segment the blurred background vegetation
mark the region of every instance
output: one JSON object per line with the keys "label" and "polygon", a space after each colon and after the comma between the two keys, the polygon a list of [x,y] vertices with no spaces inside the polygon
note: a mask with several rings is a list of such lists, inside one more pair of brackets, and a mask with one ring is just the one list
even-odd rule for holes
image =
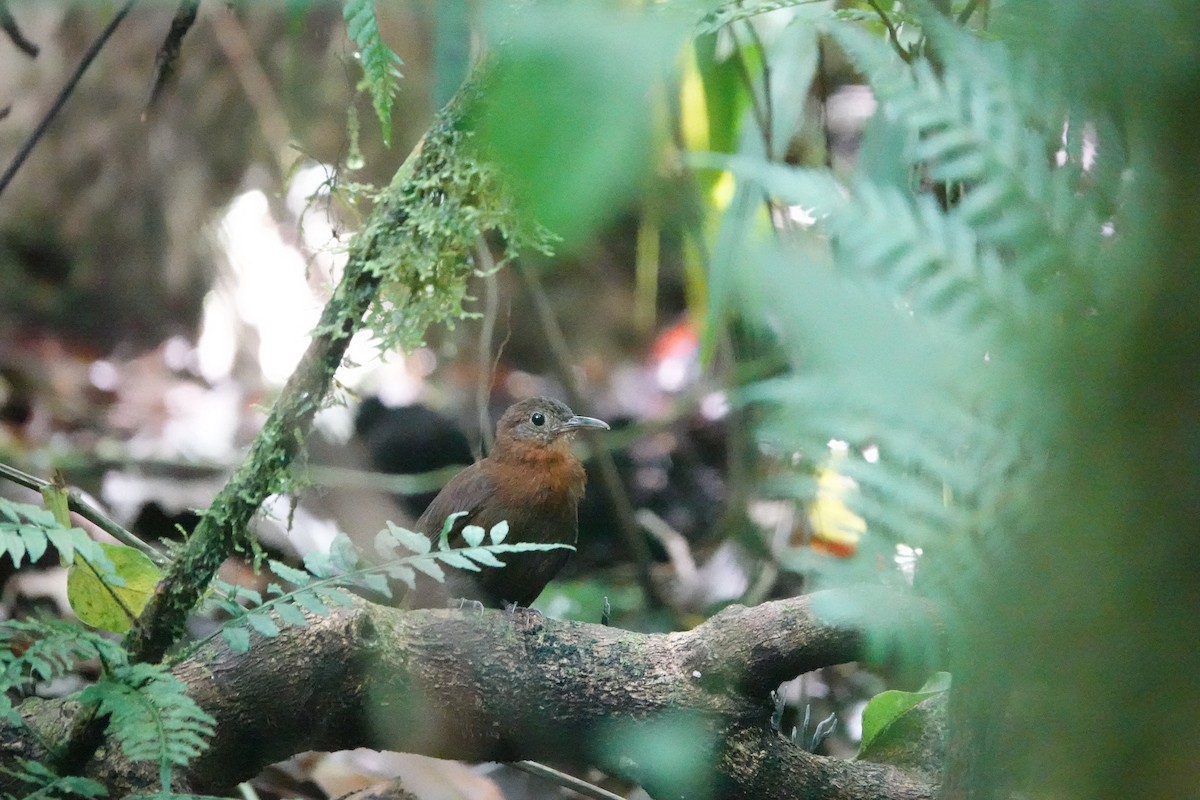
{"label": "blurred background vegetation", "polygon": [[[555,237],[548,254],[528,247],[515,262],[498,236],[478,240],[470,281],[440,299],[453,313],[407,352],[373,346],[398,339],[386,320],[406,299],[376,309],[376,336],[356,339],[337,403],[321,416],[296,498],[283,498],[259,526],[265,544],[292,559],[327,544],[335,529],[368,539],[387,520],[413,519],[442,472],[485,451],[492,420],[512,399],[542,392],[574,399],[575,411],[612,420],[617,484],[599,480],[594,460],[575,564],[538,601],[547,614],[595,621],[606,596],[621,627],[662,630],[694,624],[719,608],[859,581],[909,587],[935,601],[951,635],[949,664],[910,664],[889,675],[830,669],[781,688],[793,716],[836,711],[845,723],[825,748],[852,755],[864,700],[887,685],[915,689],[939,665],[953,672],[947,796],[1194,796],[1200,661],[1200,280],[1197,254],[1200,8],[1191,3],[1037,4],[1022,0],[731,3],[374,3],[382,40],[398,56],[390,114],[359,82],[381,74],[349,36],[339,3],[203,3],[165,91],[147,108],[156,54],[175,7],[140,6],[123,24],[0,201],[0,460],[44,476],[58,468],[148,540],[189,528],[239,457],[299,355],[365,211],[481,53],[493,53],[471,127],[528,214]],[[0,154],[15,153],[114,9],[109,4],[8,3],[37,57],[0,41]],[[26,614],[35,584],[5,567],[4,614]]]}

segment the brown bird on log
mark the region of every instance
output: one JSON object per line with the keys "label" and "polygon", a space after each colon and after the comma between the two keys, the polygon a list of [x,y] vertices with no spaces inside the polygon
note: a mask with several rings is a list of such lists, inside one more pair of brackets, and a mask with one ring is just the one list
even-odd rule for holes
{"label": "brown bird on log", "polygon": [[[500,419],[492,453],[451,478],[417,521],[415,528],[436,543],[446,518],[455,512],[467,512],[455,520],[448,539],[453,547],[463,546],[462,528],[473,524],[488,530],[504,520],[509,524],[509,543],[527,542],[575,544],[578,535],[577,506],[584,493],[586,475],[582,465],[571,451],[570,442],[577,429],[609,429],[608,424],[598,419],[575,415],[567,405],[552,398],[536,397],[513,404]],[[569,558],[573,551],[566,549],[503,554],[504,568],[484,567],[480,573],[446,567],[447,579],[444,585],[423,578],[409,597],[409,607],[437,607],[455,599],[475,600],[490,606],[529,606]]]}

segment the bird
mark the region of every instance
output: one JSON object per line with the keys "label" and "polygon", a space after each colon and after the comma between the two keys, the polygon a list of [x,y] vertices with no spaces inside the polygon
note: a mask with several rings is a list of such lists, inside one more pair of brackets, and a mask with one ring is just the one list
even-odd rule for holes
{"label": "bird", "polygon": [[[464,545],[462,529],[474,524],[488,531],[500,522],[507,522],[509,531],[506,543],[559,543],[575,546],[578,534],[577,508],[586,486],[585,468],[570,450],[574,432],[584,429],[609,430],[609,425],[600,419],[576,415],[565,403],[548,397],[533,397],[511,405],[499,419],[494,445],[489,455],[456,474],[440,491],[415,524],[416,531],[427,535],[436,548],[445,521],[452,513],[465,512],[454,520],[448,538],[452,548]],[[484,567],[477,573],[445,566],[445,585],[423,576],[405,602],[411,608],[439,607],[457,601],[476,602],[489,607],[511,608],[528,607],[569,559],[572,550],[563,548],[501,555],[504,567]]]}

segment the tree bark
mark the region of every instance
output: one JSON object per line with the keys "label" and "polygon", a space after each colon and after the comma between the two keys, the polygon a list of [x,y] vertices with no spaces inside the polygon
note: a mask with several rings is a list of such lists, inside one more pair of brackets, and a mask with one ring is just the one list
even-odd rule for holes
{"label": "tree bark", "polygon": [[[195,700],[218,721],[210,748],[179,774],[179,785],[201,792],[225,792],[271,763],[301,751],[369,747],[475,761],[532,759],[591,765],[641,782],[655,798],[711,796],[734,798],[929,798],[936,792],[937,762],[916,769],[819,757],[802,750],[770,729],[770,687],[801,672],[872,655],[876,661],[895,657],[895,648],[871,641],[877,618],[894,625],[892,642],[937,640],[937,623],[924,605],[882,589],[860,587],[763,604],[755,608],[731,607],[689,632],[644,634],[591,624],[554,621],[525,610],[514,613],[437,610],[403,611],[360,601],[301,628],[286,626],[275,639],[255,638],[248,653],[236,653],[218,639],[206,644],[173,668]],[[133,768],[110,749],[99,753],[88,769],[118,795],[147,786],[146,770]],[[67,700],[20,707],[43,736],[69,724],[73,709]],[[36,753],[16,731],[0,729],[0,760]],[[841,611],[833,622],[823,608]]]}

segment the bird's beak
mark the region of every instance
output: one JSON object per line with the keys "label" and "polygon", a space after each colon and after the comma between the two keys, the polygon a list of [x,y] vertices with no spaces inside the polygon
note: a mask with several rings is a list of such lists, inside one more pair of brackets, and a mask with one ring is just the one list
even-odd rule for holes
{"label": "bird's beak", "polygon": [[576,415],[569,418],[560,425],[557,431],[559,433],[566,433],[581,429],[590,429],[609,430],[610,426],[605,422],[599,419],[585,416],[580,416]]}

